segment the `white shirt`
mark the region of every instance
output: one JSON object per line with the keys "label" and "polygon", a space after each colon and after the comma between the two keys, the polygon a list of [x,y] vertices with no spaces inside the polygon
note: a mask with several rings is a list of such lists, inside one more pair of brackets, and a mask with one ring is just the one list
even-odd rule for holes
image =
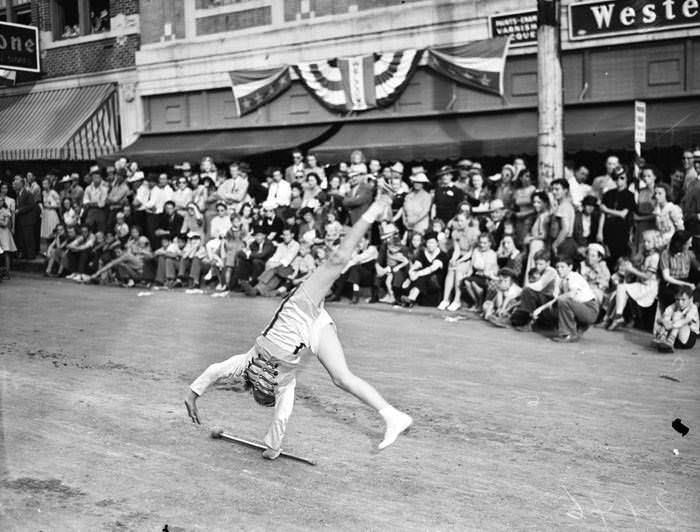
{"label": "white shirt", "polygon": [[597,300],[595,295],[585,278],[578,273],[571,271],[568,276],[560,280],[560,288],[561,294],[568,294],[577,302],[585,303],[593,300]]}
{"label": "white shirt", "polygon": [[287,244],[283,242],[278,245],[276,250],[272,257],[268,260],[267,267],[270,268],[280,265],[285,267],[290,265],[298,253],[300,245],[297,241],[293,240]]}
{"label": "white shirt", "polygon": [[210,238],[218,238],[221,236],[225,236],[232,226],[232,222],[228,216],[217,216],[212,218],[210,222]]}
{"label": "white shirt", "polygon": [[289,206],[291,199],[291,185],[285,179],[278,182],[272,182],[269,186],[267,201],[274,203],[275,207],[284,206]]}
{"label": "white shirt", "polygon": [[173,200],[173,190],[168,184],[164,187],[157,186],[151,189],[149,199],[146,204],[147,210],[160,215],[163,211],[165,202]]}
{"label": "white shirt", "polygon": [[183,189],[178,188],[174,191],[172,197],[172,201],[174,201],[176,209],[179,211],[185,210],[188,204],[192,201],[193,193],[192,189],[186,187]]}
{"label": "white shirt", "polygon": [[138,202],[138,207],[137,205],[136,210],[141,211],[145,210],[150,196],[150,189],[148,185],[144,182],[137,188],[134,200],[134,203]]}

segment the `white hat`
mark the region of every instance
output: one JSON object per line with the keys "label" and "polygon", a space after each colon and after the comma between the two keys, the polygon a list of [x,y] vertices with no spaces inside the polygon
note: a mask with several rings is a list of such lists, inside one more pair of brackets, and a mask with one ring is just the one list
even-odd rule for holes
{"label": "white hat", "polygon": [[494,182],[499,181],[503,178],[502,177],[501,173],[497,173],[488,177],[489,180]]}
{"label": "white hat", "polygon": [[187,233],[187,238],[190,239],[196,238],[201,239],[201,234],[194,231],[191,231]]}
{"label": "white hat", "polygon": [[58,182],[59,184],[71,182],[72,179],[70,175],[68,174],[67,174]]}
{"label": "white hat", "polygon": [[598,252],[598,254],[602,257],[606,257],[606,253],[605,249],[601,244],[595,243],[590,243],[587,247],[587,249],[592,249]]}
{"label": "white hat", "polygon": [[395,162],[390,168],[391,171],[397,173],[401,175],[403,175],[404,169],[404,165],[400,162]]}
{"label": "white hat", "polygon": [[504,204],[502,200],[498,198],[495,199],[491,201],[489,206],[491,211],[502,209],[504,209]]}
{"label": "white hat", "polygon": [[413,166],[411,169],[411,173],[414,175],[420,173],[425,173],[426,171],[422,165],[418,165],[420,166]]}
{"label": "white hat", "polygon": [[261,203],[263,204],[261,205],[262,209],[267,210],[274,210],[275,208],[275,204],[273,201],[269,201],[267,200]]}
{"label": "white hat", "polygon": [[417,173],[415,174],[410,176],[410,181],[416,183],[430,183],[429,179],[427,177],[424,173]]}

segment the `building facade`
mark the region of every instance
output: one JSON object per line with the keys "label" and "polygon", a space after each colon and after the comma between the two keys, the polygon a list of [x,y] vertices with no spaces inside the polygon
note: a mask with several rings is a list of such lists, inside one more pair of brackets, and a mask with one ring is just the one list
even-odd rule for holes
{"label": "building facade", "polygon": [[[537,127],[536,0],[505,0],[144,0],[140,1],[44,0],[30,3],[29,19],[41,29],[43,73],[35,85],[49,88],[78,87],[88,83],[116,83],[118,90],[120,140],[127,153],[152,165],[170,164],[185,155],[194,158],[213,150],[219,159],[230,159],[298,146],[314,147],[330,163],[345,159],[353,146],[366,149],[368,154],[382,159],[425,160],[536,154]],[[560,14],[564,93],[565,151],[570,155],[585,151],[632,150],[634,143],[634,100],[647,103],[647,139],[644,149],[662,150],[700,144],[700,15],[696,0],[649,0],[563,1]],[[387,108],[343,114],[327,110],[295,79],[290,89],[267,105],[241,118],[236,113],[229,72],[244,69],[258,69],[347,56],[460,44],[504,34],[513,34],[505,69],[503,96],[468,89],[421,66],[397,101]],[[97,34],[88,34],[91,15],[100,10],[99,4],[109,5],[109,29]],[[64,38],[65,27],[77,24],[81,36]]]}

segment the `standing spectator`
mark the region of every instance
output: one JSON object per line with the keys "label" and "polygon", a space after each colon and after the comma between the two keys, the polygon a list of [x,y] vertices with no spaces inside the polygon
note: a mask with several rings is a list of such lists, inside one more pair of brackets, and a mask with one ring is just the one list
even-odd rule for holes
{"label": "standing spectator", "polygon": [[664,183],[657,183],[654,190],[654,194],[656,205],[653,212],[656,218],[656,227],[661,234],[662,242],[663,246],[668,245],[674,232],[685,229],[682,209],[677,205],[668,200],[670,192],[668,185]]}
{"label": "standing spectator", "polygon": [[614,170],[620,166],[619,158],[616,156],[609,156],[606,160],[606,173],[595,178],[592,183],[591,192],[597,197],[599,201],[602,200],[604,194],[608,191],[616,188],[617,185],[613,175]]}
{"label": "standing spectator", "polygon": [[673,352],[674,347],[681,349],[690,349],[694,347],[698,335],[700,331],[699,324],[698,308],[693,302],[691,289],[687,287],[680,287],[677,291],[675,297],[675,303],[667,307],[657,320],[655,327],[653,344],[662,352]]}
{"label": "standing spectator", "polygon": [[445,224],[451,220],[456,214],[460,203],[464,200],[465,196],[462,190],[454,186],[453,179],[454,171],[451,166],[442,166],[436,175],[440,185],[435,190],[431,214],[431,218],[437,218],[442,220]]}
{"label": "standing spectator", "polygon": [[681,194],[674,196],[677,200],[683,195],[688,193],[691,185],[695,184],[699,177],[700,177],[695,167],[694,160],[700,160],[700,150],[690,151],[692,150],[684,150],[682,155],[683,179],[683,186]]}
{"label": "standing spectator", "polygon": [[15,230],[16,244],[21,255],[24,259],[33,260],[36,256],[37,244],[35,239],[36,229],[39,223],[39,209],[34,199],[34,195],[26,188],[24,178],[18,175],[13,179],[13,187],[16,193],[16,213],[14,226]]}
{"label": "standing spectator", "polygon": [[674,295],[678,288],[684,286],[694,290],[695,286],[691,281],[691,271],[700,269],[700,263],[691,249],[692,235],[683,229],[674,233],[667,248],[660,254],[660,264],[661,280],[658,295],[660,309],[664,309],[673,302]]}
{"label": "standing spectator", "polygon": [[133,195],[132,205],[134,224],[142,228],[146,227],[147,210],[147,204],[151,194],[151,190],[155,185],[154,179],[145,180],[144,175],[142,171],[137,171],[127,179],[128,184],[132,187]]}
{"label": "standing spectator", "polygon": [[658,292],[658,284],[657,273],[660,259],[659,250],[662,246],[659,232],[655,230],[645,232],[643,236],[644,257],[640,268],[635,267],[627,258],[622,260],[619,269],[621,274],[631,276],[638,280],[631,282],[623,282],[618,284],[608,314],[612,312],[614,305],[614,313],[611,320],[606,322],[608,330],[616,330],[624,325],[625,321],[623,315],[627,303],[630,298],[641,308],[650,308],[656,300]]}
{"label": "standing spectator", "polygon": [[488,190],[484,185],[484,178],[480,171],[476,170],[471,170],[470,186],[466,195],[465,198],[470,204],[474,212],[479,211],[483,212],[488,211],[488,206],[490,199],[490,195]]}
{"label": "standing spectator", "polygon": [[99,166],[92,166],[89,173],[91,180],[91,184],[86,187],[83,198],[83,207],[85,215],[85,224],[89,227],[91,232],[104,232],[106,228],[107,214],[105,209],[107,200],[108,191],[107,186],[103,184]]}
{"label": "standing spectator", "polygon": [[[457,175],[457,179],[455,182],[455,186],[460,189],[466,194],[468,190],[469,186],[469,181],[470,171],[472,166],[472,162],[467,159],[461,159],[456,165]],[[421,167],[420,171],[424,172],[423,168]]]}
{"label": "standing spectator", "polygon": [[61,205],[61,219],[63,223],[66,227],[70,227],[78,225],[78,215],[73,205],[70,197],[63,197]]}
{"label": "standing spectator", "polygon": [[3,275],[0,275],[0,281],[3,277],[9,279],[10,275],[10,253],[13,253],[17,251],[12,233],[12,214],[6,202],[3,198],[0,198],[0,258],[2,258],[4,263],[4,270]]}
{"label": "standing spectator", "polygon": [[[454,219],[451,233],[452,241],[452,254],[449,261],[444,285],[443,298],[437,309],[455,311],[461,307],[462,294],[461,290],[463,280],[471,274],[472,266],[472,249],[479,239],[479,234],[477,229],[469,226],[467,216],[460,212]],[[454,297],[451,296],[454,289]]]}
{"label": "standing spectator", "polygon": [[599,231],[602,215],[598,207],[598,202],[595,196],[590,195],[583,198],[581,204],[583,209],[579,212],[576,212],[574,231],[574,238],[579,248],[579,252],[588,245],[597,241],[600,235]]}
{"label": "standing spectator", "polygon": [[8,183],[0,182],[0,203],[5,203],[10,212],[11,216],[11,226],[14,232],[15,223],[16,207],[16,200],[8,196],[9,191],[9,187]]}
{"label": "standing spectator", "polygon": [[[146,209],[146,235],[151,243],[151,248],[155,248],[159,244],[159,239],[156,235],[156,230],[160,225],[165,203],[172,200],[173,195],[173,191],[168,182],[168,175],[162,172],[157,179],[157,185],[151,188],[149,198],[145,205]],[[149,175],[149,182],[153,182],[153,178]]]}
{"label": "standing spectator", "polygon": [[361,150],[353,150],[350,154],[350,164],[347,169],[347,173],[350,174],[354,173],[364,175],[368,174],[368,169],[366,165],[366,160],[365,156]]}
{"label": "standing spectator", "polygon": [[[488,233],[482,233],[479,237],[477,247],[472,251],[471,262],[471,274],[464,280],[464,287],[467,294],[472,302],[472,306],[468,309],[472,311],[480,312],[484,300],[484,296],[491,282],[496,280],[498,269],[497,253],[492,249],[494,244],[492,236]],[[461,305],[461,301],[457,301],[457,305],[452,305],[447,309],[452,310],[458,310]]]}
{"label": "standing spectator", "polygon": [[247,174],[241,172],[240,167],[238,163],[232,163],[229,167],[230,177],[223,182],[217,189],[217,194],[220,200],[225,203],[228,209],[231,214],[239,212],[240,206],[247,196],[249,184],[247,178]]}
{"label": "standing spectator", "polygon": [[516,238],[518,242],[524,242],[534,221],[536,213],[532,203],[532,199],[535,189],[529,171],[524,170],[515,178],[513,197],[515,225]]}
{"label": "standing spectator", "polygon": [[401,300],[403,307],[412,308],[420,298],[421,304],[432,306],[436,305],[436,300],[442,296],[444,279],[448,260],[444,253],[440,250],[436,234],[428,232],[425,236],[425,247],[417,255],[408,272],[409,290],[408,295],[402,296]]}
{"label": "standing spectator", "polygon": [[511,165],[507,164],[502,167],[501,173],[489,178],[491,180],[496,184],[495,190],[492,198],[501,200],[505,206],[509,211],[513,211],[514,205],[515,180],[514,167]]}
{"label": "standing spectator", "polygon": [[628,182],[625,170],[620,166],[613,170],[612,174],[617,187],[604,193],[601,208],[603,214],[598,232],[598,240],[603,242],[609,250],[609,264],[615,264],[619,257],[630,255],[630,236],[632,216],[636,206],[633,193],[628,190]]}
{"label": "standing spectator", "polygon": [[592,188],[588,183],[589,171],[585,165],[579,165],[570,177],[567,179],[570,186],[570,193],[572,200],[572,202],[577,209],[581,208],[583,199],[591,194]]}
{"label": "standing spectator", "polygon": [[350,172],[350,188],[343,200],[343,206],[347,211],[350,219],[348,225],[353,225],[369,207],[372,201],[374,190],[371,184],[360,179],[364,175],[357,171]]}
{"label": "standing spectator", "polygon": [[192,200],[193,194],[192,189],[188,187],[187,177],[182,176],[177,179],[177,185],[172,196],[172,201],[175,208],[175,212],[183,218],[187,210],[187,206]]}
{"label": "standing spectator", "polygon": [[423,188],[430,182],[424,173],[418,173],[411,176],[410,180],[413,187],[410,193],[406,194],[401,212],[404,227],[410,234],[415,233],[424,234],[429,226],[430,217],[432,202],[432,196]]}
{"label": "standing spectator", "polygon": [[275,210],[276,209],[289,206],[291,198],[291,189],[290,184],[283,179],[282,171],[278,168],[274,168],[272,171],[272,181],[269,186],[266,201],[274,205]]}
{"label": "standing spectator", "polygon": [[641,236],[645,231],[656,228],[656,218],[654,214],[655,201],[654,197],[656,181],[656,171],[653,167],[645,166],[641,170],[641,181],[644,186],[638,191],[637,198],[636,212],[633,217],[634,221],[634,240],[633,253],[639,253],[641,244]]}
{"label": "standing spectator", "polygon": [[293,150],[292,155],[293,163],[285,169],[285,180],[290,184],[295,181],[295,177],[298,172],[304,173],[305,168],[303,156],[302,152],[299,150]]}
{"label": "standing spectator", "polygon": [[26,187],[28,191],[32,194],[36,203],[41,203],[42,199],[42,190],[41,186],[37,183],[35,175],[31,172],[27,172],[26,177]]}
{"label": "standing spectator", "polygon": [[521,331],[531,331],[533,322],[537,321],[533,315],[534,310],[552,300],[558,291],[559,277],[557,272],[550,264],[550,256],[548,251],[543,249],[537,252],[534,257],[534,268],[532,272],[532,280],[527,282],[520,296],[520,302],[511,315],[511,324]]}
{"label": "standing spectator", "polygon": [[54,230],[60,222],[60,218],[58,213],[60,206],[60,197],[58,193],[51,188],[49,180],[45,178],[42,181],[42,208],[40,238],[42,239],[42,248],[47,249],[49,242],[54,238]]}
{"label": "standing spectator", "polygon": [[549,231],[553,238],[552,247],[554,251],[560,256],[564,256],[575,257],[577,253],[577,246],[573,236],[576,215],[575,210],[570,200],[567,181],[563,179],[554,179],[551,184],[552,194],[557,205],[553,215],[557,223],[550,225],[550,229],[553,227],[558,228],[557,233]]}
{"label": "standing spectator", "polygon": [[192,174],[189,178],[189,182],[192,189],[192,201],[197,207],[200,212],[203,213],[206,207],[206,201],[208,192],[206,187],[202,183],[199,174]]}
{"label": "standing spectator", "polygon": [[106,202],[108,210],[107,223],[107,230],[112,231],[115,225],[117,215],[129,202],[129,195],[132,193],[126,180],[126,173],[124,169],[114,173],[114,178],[111,184],[107,197]]}
{"label": "standing spectator", "polygon": [[82,208],[84,192],[83,188],[80,184],[80,176],[78,172],[74,172],[70,174],[70,183],[72,184],[63,190],[64,194],[62,197],[68,196],[72,201],[73,205],[78,213]]}
{"label": "standing spectator", "polygon": [[584,278],[578,273],[573,270],[573,259],[568,256],[557,258],[556,269],[560,278],[560,288],[558,296],[537,308],[533,313],[533,320],[537,320],[541,312],[556,305],[556,315],[558,323],[558,335],[552,338],[553,341],[567,343],[576,342],[580,339],[580,335],[596,321],[599,310],[599,303],[594,293]]}
{"label": "standing spectator", "polygon": [[312,153],[308,153],[306,159],[305,177],[308,179],[309,174],[313,173],[316,174],[317,179],[318,183],[322,189],[326,189],[328,185],[327,178],[325,173],[324,168],[318,165],[317,156]]}

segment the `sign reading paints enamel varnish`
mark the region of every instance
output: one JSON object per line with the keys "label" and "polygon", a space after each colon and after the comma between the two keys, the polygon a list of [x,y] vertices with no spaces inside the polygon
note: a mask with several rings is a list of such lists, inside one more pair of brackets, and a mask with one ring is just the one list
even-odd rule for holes
{"label": "sign reading paints enamel varnish", "polygon": [[0,69],[7,69],[40,73],[39,44],[38,28],[37,27],[5,22],[0,22]]}
{"label": "sign reading paints enamel varnish", "polygon": [[510,47],[532,45],[537,43],[537,10],[530,10],[528,11],[523,11],[504,13],[489,16],[489,28],[491,37],[504,37],[511,36]]}
{"label": "sign reading paints enamel varnish", "polygon": [[646,102],[637,100],[635,102],[635,142],[640,143],[646,143]]}
{"label": "sign reading paints enamel varnish", "polygon": [[569,34],[571,40],[579,40],[606,37],[624,34],[639,33],[700,26],[700,0],[615,0],[603,1],[596,0],[569,4]]}

